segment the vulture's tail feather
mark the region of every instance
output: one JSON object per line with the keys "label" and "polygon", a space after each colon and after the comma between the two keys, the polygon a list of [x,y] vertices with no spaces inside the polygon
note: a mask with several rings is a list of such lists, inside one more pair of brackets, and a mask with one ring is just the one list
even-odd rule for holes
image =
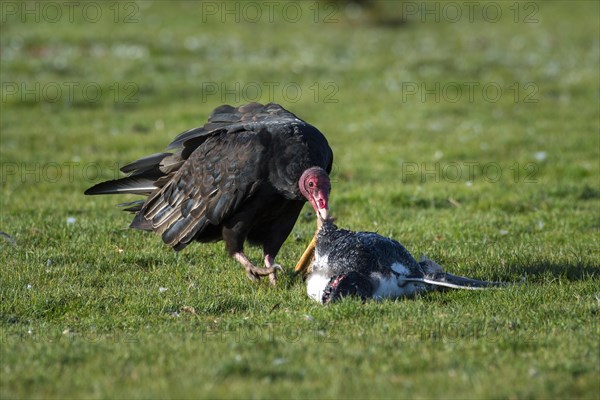
{"label": "vulture's tail feather", "polygon": [[88,189],[83,193],[86,195],[117,194],[123,194],[127,193],[144,195],[148,195],[153,192],[156,188],[154,184],[157,178],[152,178],[141,176],[132,176],[100,183]]}
{"label": "vulture's tail feather", "polygon": [[117,207],[128,207],[123,209],[123,211],[131,212],[133,213],[138,212],[142,209],[144,202],[144,200],[138,200],[134,201],[117,204]]}
{"label": "vulture's tail feather", "polygon": [[165,158],[172,155],[171,153],[164,152],[162,153],[158,153],[147,156],[130,163],[124,166],[120,170],[124,173],[130,173],[138,175],[144,172],[149,171],[154,169],[161,164],[161,161]]}

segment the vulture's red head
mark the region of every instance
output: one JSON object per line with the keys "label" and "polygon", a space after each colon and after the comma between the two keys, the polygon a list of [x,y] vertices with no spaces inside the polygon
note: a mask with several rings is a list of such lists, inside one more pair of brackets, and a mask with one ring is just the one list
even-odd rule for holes
{"label": "vulture's red head", "polygon": [[329,177],[325,170],[319,167],[313,167],[304,171],[298,183],[301,193],[311,204],[320,220],[324,220],[328,219],[328,203],[331,186]]}

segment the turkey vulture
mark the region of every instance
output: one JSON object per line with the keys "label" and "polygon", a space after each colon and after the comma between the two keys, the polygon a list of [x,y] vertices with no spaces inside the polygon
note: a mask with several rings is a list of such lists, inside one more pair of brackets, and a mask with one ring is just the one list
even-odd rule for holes
{"label": "turkey vulture", "polygon": [[338,228],[330,219],[322,224],[317,236],[315,256],[311,269],[306,281],[308,296],[322,303],[328,304],[342,297],[354,295],[365,299],[370,298],[379,299],[412,296],[419,292],[430,291],[440,287],[474,290],[504,285],[504,283],[483,281],[457,276],[444,272],[438,264],[425,258],[419,263],[398,241],[370,232],[355,232]]}
{"label": "turkey vulture", "polygon": [[[273,261],[293,227],[306,200],[323,219],[328,218],[328,204],[333,153],[325,137],[320,131],[277,104],[250,103],[236,108],[228,105],[223,105],[215,109],[204,126],[186,131],[178,135],[168,147],[169,152],[154,154],[140,159],[120,169],[130,176],[97,184],[85,191],[86,195],[129,193],[145,195],[146,199],[123,204],[128,211],[137,213],[129,227],[159,233],[166,244],[179,251],[193,241],[206,242],[223,240],[228,254],[243,265],[249,278],[254,280],[268,275],[272,283],[276,284],[276,270],[282,268]],[[246,241],[263,247],[265,268],[254,266],[244,253],[243,246]]]}

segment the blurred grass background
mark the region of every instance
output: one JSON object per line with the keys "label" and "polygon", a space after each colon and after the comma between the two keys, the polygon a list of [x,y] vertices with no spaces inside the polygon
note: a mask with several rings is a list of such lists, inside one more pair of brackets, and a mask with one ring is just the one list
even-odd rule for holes
{"label": "blurred grass background", "polygon": [[[457,3],[376,1],[340,2],[79,2],[71,6],[58,2],[2,2],[0,31],[1,133],[1,252],[1,397],[578,397],[599,398],[598,294],[599,202],[599,5],[591,1]],[[331,207],[341,226],[393,236],[417,256],[423,252],[455,273],[486,279],[528,281],[525,285],[482,293],[449,292],[415,299],[363,304],[351,299],[326,309],[308,300],[302,281],[285,273],[277,289],[249,282],[235,262],[225,256],[221,244],[194,246],[178,255],[163,246],[158,237],[124,229],[131,218],[112,206],[128,197],[83,197],[83,190],[99,180],[117,177],[120,165],[163,149],[177,133],[203,124],[211,110],[222,103],[239,104],[251,101],[278,102],[325,133],[335,153]],[[289,272],[315,229],[308,207],[278,257]]]}

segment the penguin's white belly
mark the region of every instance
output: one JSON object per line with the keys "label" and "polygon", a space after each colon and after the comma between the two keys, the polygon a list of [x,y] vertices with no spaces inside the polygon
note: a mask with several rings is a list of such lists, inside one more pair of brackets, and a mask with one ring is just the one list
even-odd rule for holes
{"label": "penguin's white belly", "polygon": [[322,301],[323,293],[331,278],[330,277],[318,272],[314,272],[309,275],[306,282],[307,288],[307,292],[308,296],[317,301],[320,302]]}
{"label": "penguin's white belly", "polygon": [[377,273],[371,275],[374,281],[378,283],[378,285],[373,294],[374,299],[405,297],[413,296],[418,292],[424,289],[421,285],[416,285],[412,282],[408,283],[402,279],[398,279],[396,276],[384,277]]}
{"label": "penguin's white belly", "polygon": [[376,282],[377,286],[374,291],[373,296],[374,299],[405,297],[413,296],[418,292],[425,290],[425,286],[411,282],[406,282],[404,278],[410,274],[409,269],[400,263],[393,263],[390,267],[394,274],[386,275],[377,272],[370,275],[373,282]]}

